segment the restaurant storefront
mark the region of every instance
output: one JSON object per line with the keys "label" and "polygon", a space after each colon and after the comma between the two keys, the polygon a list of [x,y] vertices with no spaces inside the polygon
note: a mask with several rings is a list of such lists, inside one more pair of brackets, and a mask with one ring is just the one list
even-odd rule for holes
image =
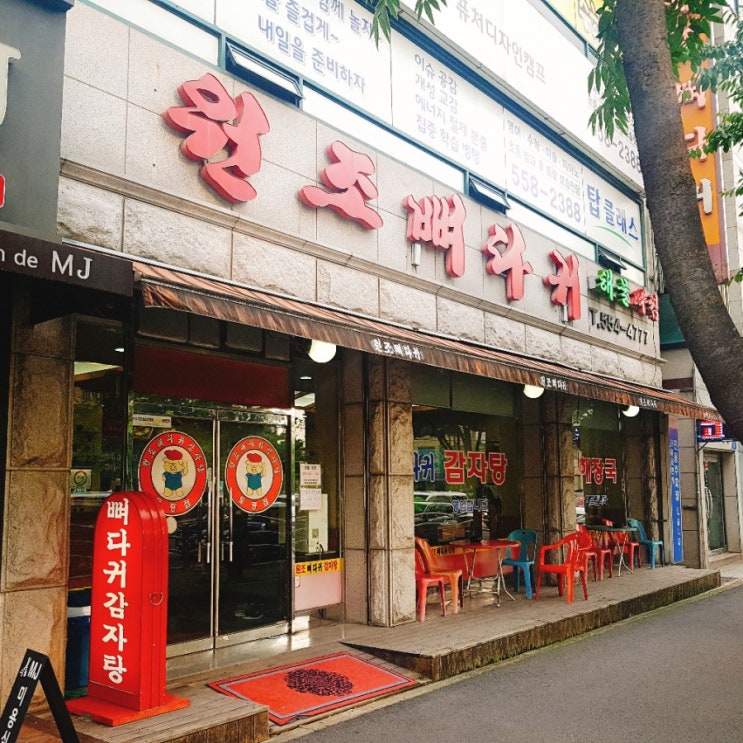
{"label": "restaurant storefront", "polygon": [[69,586],[83,595],[90,586],[94,522],[103,500],[112,490],[140,489],[157,494],[167,516],[170,538],[168,640],[172,656],[306,628],[306,610],[340,603],[342,564],[339,557],[338,434],[338,364],[316,364],[307,355],[305,342],[247,327],[165,310],[143,310],[136,329],[80,319],[77,326],[74,420],[72,434],[72,503]]}
{"label": "restaurant storefront", "polygon": [[[29,357],[40,363],[42,347],[54,361],[28,398],[20,366],[9,388],[10,425],[24,412],[23,434],[47,424],[45,435],[16,441],[30,479],[19,492],[40,491],[32,512],[17,499],[14,512],[6,503],[3,558],[6,581],[30,611],[42,606],[37,634],[52,644],[59,668],[72,645],[65,623],[66,602],[83,605],[90,585],[93,523],[105,496],[120,489],[147,489],[158,497],[167,518],[169,537],[168,653],[171,657],[304,630],[319,618],[392,627],[415,619],[414,536],[423,536],[438,548],[476,533],[499,538],[518,528],[536,529],[545,544],[572,530],[579,518],[641,518],[667,541],[673,537],[668,519],[668,414],[696,418],[700,406],[662,390],[653,295],[645,285],[641,205],[607,182],[606,191],[630,216],[625,225],[634,263],[608,272],[585,228],[559,229],[522,200],[481,198],[473,173],[452,161],[457,183],[413,166],[360,129],[313,116],[235,66],[237,57],[212,43],[221,31],[153,2],[152,15],[179,22],[205,44],[183,50],[170,40],[95,2],[79,2],[69,14],[57,231],[68,250],[108,262],[129,277],[120,293],[64,294],[51,325],[42,321],[52,293],[19,294],[10,329]],[[6,621],[3,648],[26,647],[24,628]],[[598,176],[586,170],[579,199],[597,195]],[[331,359],[312,360],[313,340],[335,347]],[[241,142],[247,153],[232,170],[220,157],[233,157]],[[105,138],[90,137],[84,125],[93,119]],[[42,561],[29,546],[48,544]],[[12,667],[16,656],[4,650],[3,662]],[[10,461],[11,488],[20,469]],[[566,173],[584,168],[574,157]],[[535,132],[526,141],[548,141]]]}
{"label": "restaurant storefront", "polygon": [[[626,418],[623,404],[551,390],[530,398],[521,384],[339,347],[330,363],[317,363],[308,356],[309,339],[179,310],[139,306],[135,326],[80,319],[77,324],[74,421],[72,431],[72,513],[69,586],[72,593],[90,587],[93,524],[103,498],[115,489],[144,489],[158,494],[167,515],[170,537],[169,655],[173,656],[306,629],[314,616],[389,625],[411,620],[415,601],[406,566],[413,535],[445,551],[449,542],[478,535],[500,537],[519,527],[538,530],[541,542],[554,541],[584,519],[590,523],[606,517],[623,524],[629,514],[663,523],[663,470],[656,467],[663,445],[663,415],[648,409]],[[250,460],[231,469],[258,442],[265,453],[260,495],[250,492]],[[627,395],[653,394],[649,389],[592,379],[594,393],[627,401]],[[656,389],[654,405],[693,413],[694,406]],[[416,348],[423,359],[444,341],[418,335]],[[341,342],[348,328],[326,324],[324,331]],[[528,369],[533,361],[506,355],[499,358]],[[456,366],[458,357],[439,349],[443,363]],[[308,321],[304,318],[307,334],[323,327]],[[180,301],[194,299],[181,285]],[[161,272],[138,263],[138,272]]]}

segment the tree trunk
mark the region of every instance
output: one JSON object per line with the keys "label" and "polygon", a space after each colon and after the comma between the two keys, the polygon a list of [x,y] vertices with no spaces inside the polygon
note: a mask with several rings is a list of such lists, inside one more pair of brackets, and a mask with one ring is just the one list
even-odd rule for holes
{"label": "tree trunk", "polygon": [[716,282],[706,244],[696,198],[696,186],[684,137],[665,23],[664,0],[618,0],[617,17],[623,60],[634,120],[634,127],[655,243],[672,304],[691,355],[704,380],[713,402],[739,441],[743,441],[743,342],[723,301]]}

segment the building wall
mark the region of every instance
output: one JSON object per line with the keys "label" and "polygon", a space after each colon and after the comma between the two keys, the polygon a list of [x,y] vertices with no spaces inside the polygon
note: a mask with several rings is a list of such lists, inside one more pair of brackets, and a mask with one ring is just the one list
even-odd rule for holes
{"label": "building wall", "polygon": [[[543,358],[650,385],[660,386],[659,352],[657,326],[612,306],[613,313],[639,324],[650,333],[647,345],[638,346],[621,333],[606,333],[590,328],[588,290],[583,282],[583,317],[574,323],[563,323],[561,308],[553,304],[541,278],[554,271],[547,254],[557,245],[535,232],[523,229],[535,274],[526,277],[528,289],[522,302],[507,302],[504,280],[486,273],[482,251],[490,223],[508,224],[509,220],[465,197],[466,275],[456,280],[445,274],[441,252],[424,248],[420,268],[412,268],[405,227],[407,215],[401,203],[406,195],[450,194],[452,190],[357,141],[262,93],[255,92],[270,121],[271,132],[262,138],[262,169],[249,179],[259,194],[254,201],[232,207],[206,187],[197,175],[197,165],[180,153],[181,136],[167,127],[161,116],[168,107],[180,105],[177,87],[210,71],[206,65],[86,5],[78,4],[69,15],[63,122],[59,229],[62,236],[124,253],[284,293],[379,318]],[[385,223],[381,230],[366,230],[327,209],[309,209],[296,198],[300,187],[318,183],[318,175],[329,163],[324,149],[337,138],[372,157],[379,194],[376,206]],[[214,72],[232,96],[251,88],[221,72]],[[592,296],[591,306],[605,309],[609,306]],[[86,122],[101,135],[91,136],[80,122]]]}
{"label": "building wall", "polygon": [[[231,206],[204,185],[193,162],[180,153],[182,137],[168,127],[161,116],[168,107],[182,105],[176,91],[183,82],[213,72],[233,97],[250,86],[80,1],[68,14],[61,144],[58,231],[61,237],[91,246],[286,294],[353,312],[653,386],[662,382],[657,326],[592,296],[582,280],[583,317],[572,324],[564,322],[541,280],[554,269],[546,256],[559,245],[531,229],[523,229],[535,274],[527,276],[529,291],[521,302],[508,302],[503,280],[486,274],[482,249],[491,224],[507,225],[511,220],[466,197],[466,274],[459,280],[446,275],[442,252],[424,248],[420,267],[411,266],[403,197],[452,194],[451,188],[256,90],[272,129],[262,140],[262,169],[249,179],[259,194],[255,201]],[[32,636],[35,648],[49,654],[59,676],[64,663],[73,337],[71,320],[57,320],[31,327],[24,320],[27,305],[18,300],[11,366],[12,377],[0,600],[2,645],[21,655]],[[410,394],[405,364],[346,351],[342,371],[345,620],[389,626],[414,618],[412,478],[410,470],[412,435]],[[572,436],[568,399],[552,393],[542,402],[524,401],[524,451],[544,452],[523,479],[523,526],[543,530],[548,540],[574,528],[575,519]],[[319,173],[329,164],[325,148],[337,138],[372,157],[379,196],[375,205],[385,222],[381,230],[366,230],[327,209],[308,209],[296,196],[301,187],[319,184]],[[597,331],[591,324],[588,305],[642,325],[650,340],[641,347],[622,334]],[[3,649],[0,692],[7,690],[19,656]]]}
{"label": "building wall", "polygon": [[60,682],[64,679],[70,498],[70,443],[74,340],[74,323],[68,318],[32,325],[29,321],[29,283],[22,283],[13,305],[13,332],[11,342],[9,430],[2,521],[2,568],[0,578],[0,698],[6,698],[27,647],[47,655]]}

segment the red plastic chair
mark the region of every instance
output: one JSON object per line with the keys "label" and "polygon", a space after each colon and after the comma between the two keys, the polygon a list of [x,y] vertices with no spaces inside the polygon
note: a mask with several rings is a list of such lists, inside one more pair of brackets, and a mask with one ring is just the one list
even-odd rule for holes
{"label": "red plastic chair", "polygon": [[[537,577],[535,596],[538,600],[543,574],[556,574],[559,595],[566,593],[567,603],[574,603],[574,584],[576,572],[580,577],[585,600],[588,599],[586,576],[587,568],[587,559],[585,553],[580,551],[577,533],[572,533],[553,544],[540,546],[538,554]],[[547,562],[547,558],[551,556],[555,560],[563,559],[563,562]],[[563,590],[566,584],[567,591]]]}
{"label": "red plastic chair", "polygon": [[421,553],[416,548],[415,553],[416,587],[417,603],[417,618],[419,622],[425,621],[428,590],[433,587],[438,588],[442,610],[442,615],[446,616],[445,593],[445,589],[448,579],[445,575],[426,572]]}
{"label": "red plastic chair", "polygon": [[598,572],[598,580],[603,580],[605,567],[608,568],[609,576],[613,578],[613,548],[605,546],[604,535],[595,532],[593,533],[582,524],[577,524],[577,534],[583,535],[581,545],[587,552],[588,558],[593,564],[594,581],[596,581]]}
{"label": "red plastic chair", "polygon": [[443,575],[446,577],[451,589],[453,612],[458,613],[460,606],[463,606],[463,570],[450,567],[443,564],[441,560],[432,549],[428,541],[422,538],[415,537],[415,541],[416,551],[420,552],[424,567],[425,572],[435,574]]}
{"label": "red plastic chair", "polygon": [[[631,537],[628,537],[624,543],[620,541],[612,535],[610,541],[613,549],[619,557],[622,552],[629,557],[629,569],[631,570],[634,565],[641,567],[640,554],[640,544]],[[614,526],[613,521],[606,519],[602,519],[602,523],[607,526]]]}

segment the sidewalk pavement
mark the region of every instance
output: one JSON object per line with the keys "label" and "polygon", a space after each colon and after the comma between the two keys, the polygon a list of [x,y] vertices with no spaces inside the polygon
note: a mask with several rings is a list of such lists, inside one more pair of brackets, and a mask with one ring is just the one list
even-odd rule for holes
{"label": "sidewalk pavement", "polygon": [[[266,706],[230,698],[206,687],[206,683],[309,659],[350,648],[382,664],[394,665],[423,684],[445,679],[531,650],[574,637],[606,625],[679,601],[743,584],[743,559],[733,562],[721,561],[716,569],[698,570],[677,566],[657,567],[654,571],[645,566],[599,582],[589,581],[587,602],[578,588],[574,604],[568,604],[551,585],[542,588],[539,600],[527,600],[522,592],[512,600],[503,594],[499,608],[490,591],[466,598],[462,611],[441,616],[436,603],[429,603],[426,621],[385,628],[317,621],[312,623],[308,631],[172,660],[168,664],[168,693],[190,699],[189,708],[118,727],[106,727],[84,718],[72,717],[82,743],[204,743],[208,741],[256,743],[280,734],[285,741],[293,737],[292,730],[317,723],[318,717],[281,727],[269,722]],[[20,743],[49,743],[60,740],[50,718],[28,717],[18,739]]]}

